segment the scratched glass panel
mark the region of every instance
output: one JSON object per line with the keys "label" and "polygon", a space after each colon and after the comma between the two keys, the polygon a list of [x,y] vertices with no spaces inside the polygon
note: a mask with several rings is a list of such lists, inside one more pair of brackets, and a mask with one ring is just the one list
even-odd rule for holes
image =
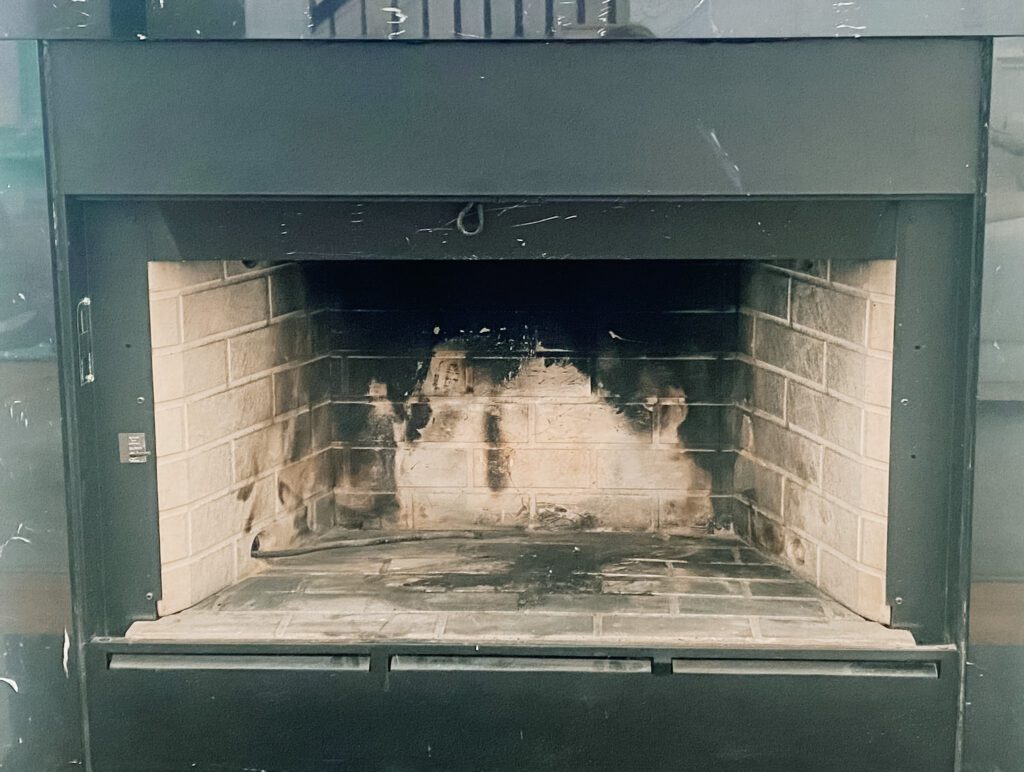
{"label": "scratched glass panel", "polygon": [[30,43],[0,41],[0,769],[59,769],[81,758],[74,668],[65,633],[71,625],[62,453],[43,144],[36,47]]}
{"label": "scratched glass panel", "polygon": [[1024,331],[1024,161],[1024,38],[996,40],[993,61],[989,164],[978,399],[970,628],[968,651],[965,751],[964,769],[978,771],[1021,769],[1024,752],[1024,511]]}
{"label": "scratched glass panel", "polygon": [[234,38],[432,40],[601,39],[646,38],[682,39],[967,35],[1024,35],[1024,4],[1017,0],[831,0],[819,2],[804,0],[3,0],[0,4],[0,38],[117,38],[230,39]]}

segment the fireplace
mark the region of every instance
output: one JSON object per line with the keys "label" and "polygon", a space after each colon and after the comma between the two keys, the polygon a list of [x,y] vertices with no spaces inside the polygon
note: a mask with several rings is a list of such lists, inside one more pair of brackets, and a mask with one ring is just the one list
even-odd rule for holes
{"label": "fireplace", "polygon": [[[884,591],[895,261],[510,261],[149,262],[148,266],[161,566],[160,621],[136,623],[129,636],[222,636],[237,612],[251,615],[237,635],[383,638],[403,619],[402,639],[464,638],[468,629],[500,639],[592,639],[594,628],[613,639],[826,639],[907,642],[910,637],[850,620],[891,621]],[[527,237],[538,208],[496,204],[481,209]],[[289,634],[284,611],[305,622]]]}
{"label": "fireplace", "polygon": [[923,310],[936,253],[956,260],[960,216],[955,202],[822,201],[348,200],[295,202],[206,200],[85,204],[84,239],[103,259],[89,262],[92,293],[78,302],[76,354],[81,387],[112,396],[124,388],[152,428],[112,406],[124,501],[152,500],[150,516],[125,520],[150,552],[128,551],[154,570],[148,613],[131,620],[123,632],[129,641],[375,644],[615,645],[822,646],[900,650],[929,640],[898,587],[943,567],[914,561],[936,536],[932,516],[910,481],[934,454],[920,399],[919,361],[935,355],[942,326]]}
{"label": "fireplace", "polygon": [[[96,763],[129,769],[136,745],[153,749],[154,766],[185,769],[197,756],[228,767],[503,768],[673,767],[680,757],[718,767],[739,757],[782,766],[943,768],[953,743],[921,741],[955,725],[971,423],[967,405],[976,337],[983,44],[963,39],[695,45],[658,40],[548,45],[52,44],[47,55],[60,304],[77,595]],[[209,744],[197,755],[167,725]],[[665,72],[655,89],[637,73]]]}

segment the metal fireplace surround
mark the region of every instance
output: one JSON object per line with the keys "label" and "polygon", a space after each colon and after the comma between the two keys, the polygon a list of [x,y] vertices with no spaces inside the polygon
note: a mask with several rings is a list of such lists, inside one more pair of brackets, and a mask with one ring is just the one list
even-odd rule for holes
{"label": "metal fireplace surround", "polygon": [[[971,38],[710,43],[663,41],[548,43],[49,43],[44,46],[44,79],[55,230],[76,616],[82,649],[88,731],[95,769],[237,768],[314,769],[595,768],[943,769],[953,766],[960,689],[972,424],[968,405],[974,379],[989,48]],[[153,618],[160,593],[155,463],[119,464],[118,432],[154,433],[146,277],[147,260],[543,259],[638,258],[742,260],[897,260],[887,588],[894,626],[912,631],[919,645],[909,650],[650,648],[379,644],[164,644],[123,639],[132,621]],[[411,232],[457,213],[467,201],[533,202],[539,219],[571,210],[577,217],[532,230],[526,247],[517,231],[493,222],[475,239]],[[390,669],[394,655],[435,654],[465,657],[458,668],[409,672]],[[584,666],[608,658],[649,661],[646,673]],[[574,658],[582,666],[544,671],[538,657]],[[346,206],[364,201],[365,222],[351,223]],[[502,669],[472,665],[481,656],[501,658]],[[353,657],[367,657],[368,668],[346,667]]]}

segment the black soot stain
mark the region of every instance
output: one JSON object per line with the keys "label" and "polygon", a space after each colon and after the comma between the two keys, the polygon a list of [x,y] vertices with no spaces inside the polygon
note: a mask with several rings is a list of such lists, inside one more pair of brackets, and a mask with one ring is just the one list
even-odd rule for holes
{"label": "black soot stain", "polygon": [[474,557],[504,562],[506,567],[484,574],[467,574],[453,573],[433,575],[417,579],[405,585],[414,588],[427,588],[454,591],[480,587],[502,592],[513,592],[519,595],[518,606],[533,606],[546,594],[592,594],[601,592],[601,568],[610,561],[606,549],[593,545],[578,545],[567,543],[540,543],[525,545],[512,543],[490,545],[488,554]]}
{"label": "black soot stain", "polygon": [[244,502],[250,498],[255,486],[255,482],[250,482],[240,488],[236,493],[236,497],[239,501]]}
{"label": "black soot stain", "polygon": [[311,532],[309,513],[309,509],[308,506],[304,506],[301,511],[296,514],[293,519],[293,526],[297,535],[299,536],[303,536]]}
{"label": "black soot stain", "polygon": [[408,405],[408,414],[404,437],[406,442],[413,442],[418,441],[421,437],[423,429],[428,425],[432,416],[432,408],[429,402],[416,402]]}
{"label": "black soot stain", "polygon": [[497,491],[507,487],[509,480],[508,455],[501,447],[502,437],[500,422],[500,416],[496,407],[487,411],[484,421],[484,431],[485,439],[489,447],[486,454],[487,460],[486,474],[488,487],[493,491]]}
{"label": "black soot stain", "polygon": [[690,540],[654,540],[641,537],[635,540],[609,542],[596,535],[581,535],[579,539],[552,541],[529,541],[493,542],[484,546],[469,546],[459,553],[461,558],[471,563],[483,562],[493,567],[486,571],[462,574],[454,565],[451,572],[418,577],[402,584],[392,596],[397,604],[402,602],[401,588],[435,592],[477,590],[518,594],[519,607],[536,606],[547,595],[600,594],[605,576],[619,571],[626,562],[640,554],[650,558],[682,559],[699,550],[699,544]]}

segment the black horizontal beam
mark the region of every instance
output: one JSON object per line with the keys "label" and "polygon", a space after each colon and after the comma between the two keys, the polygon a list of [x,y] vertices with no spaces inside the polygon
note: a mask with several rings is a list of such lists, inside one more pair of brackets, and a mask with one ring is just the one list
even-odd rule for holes
{"label": "black horizontal beam", "polygon": [[239,200],[92,201],[86,207],[96,232],[127,210],[151,233],[150,260],[253,260],[257,261],[407,259],[551,259],[844,260],[895,259],[897,202],[884,200],[743,200],[696,201],[489,201],[470,207],[459,230],[459,214],[469,201],[393,201],[317,200],[295,201]]}

